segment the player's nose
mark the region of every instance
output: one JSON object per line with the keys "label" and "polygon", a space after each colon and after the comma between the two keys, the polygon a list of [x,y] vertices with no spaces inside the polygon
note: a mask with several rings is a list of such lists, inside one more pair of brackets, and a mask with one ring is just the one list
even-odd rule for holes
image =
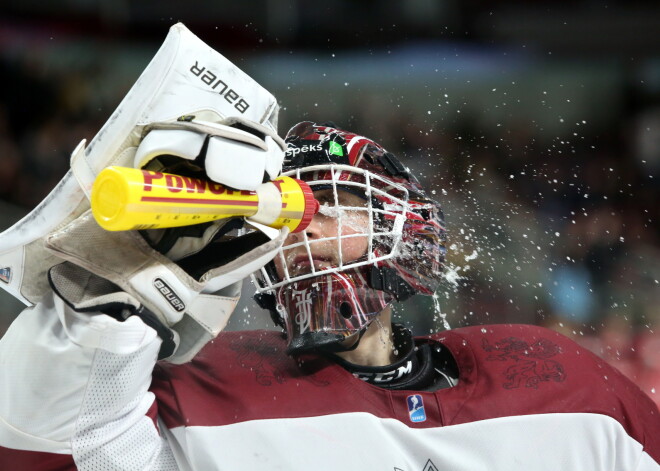
{"label": "player's nose", "polygon": [[337,233],[337,220],[334,218],[326,216],[319,212],[313,216],[311,221],[304,231],[289,234],[285,243],[288,244],[298,243],[303,241],[303,233],[309,241],[331,237],[335,237]]}
{"label": "player's nose", "polygon": [[308,239],[317,239],[329,236],[330,227],[334,222],[335,226],[337,221],[331,220],[319,213],[315,214],[312,219],[312,220],[308,226],[304,231]]}

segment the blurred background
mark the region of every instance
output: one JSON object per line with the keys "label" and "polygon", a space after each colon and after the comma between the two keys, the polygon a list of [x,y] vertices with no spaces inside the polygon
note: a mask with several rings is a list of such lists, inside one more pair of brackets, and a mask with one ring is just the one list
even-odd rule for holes
{"label": "blurred background", "polygon": [[[158,49],[171,25],[179,21],[269,89],[281,101],[280,134],[301,120],[329,120],[380,142],[410,166],[444,207],[450,236],[447,280],[437,299],[412,299],[396,312],[420,334],[444,329],[443,316],[451,326],[512,322],[539,324],[561,331],[619,368],[660,404],[660,232],[658,204],[660,168],[660,7],[656,1],[575,1],[379,0],[307,2],[302,0],[254,0],[250,2],[149,0],[80,0],[2,2],[0,12],[0,230],[10,226],[40,202],[67,171],[69,154],[80,140],[93,138]],[[229,328],[271,328],[268,316],[250,301],[251,287],[246,283],[245,296]],[[2,291],[0,295],[0,336],[23,307]]]}

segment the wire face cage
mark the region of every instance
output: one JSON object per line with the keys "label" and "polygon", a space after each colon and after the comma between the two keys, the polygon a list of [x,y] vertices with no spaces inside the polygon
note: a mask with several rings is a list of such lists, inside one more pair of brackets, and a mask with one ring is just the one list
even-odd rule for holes
{"label": "wire face cage", "polygon": [[[305,181],[315,193],[321,204],[319,214],[333,226],[330,231],[321,231],[320,236],[311,234],[312,230],[303,231],[296,236],[290,236],[276,256],[274,262],[261,269],[257,276],[252,276],[258,292],[272,291],[282,286],[317,276],[342,272],[346,270],[379,263],[399,255],[406,214],[410,209],[408,189],[384,177],[356,167],[332,164],[328,165],[318,165],[293,170],[282,174]],[[357,257],[347,258],[351,244],[364,247],[364,252]],[[319,262],[319,252],[325,254]],[[325,232],[333,232],[328,237]]]}
{"label": "wire face cage", "polygon": [[319,212],[304,231],[290,234],[274,259],[252,277],[257,291],[255,298],[260,305],[269,310],[275,323],[283,328],[288,336],[288,353],[308,351],[317,348],[331,349],[343,348],[343,340],[362,331],[393,302],[404,300],[415,294],[433,295],[438,285],[444,264],[445,242],[444,223],[440,206],[428,197],[415,177],[391,154],[369,139],[332,128],[304,122],[292,128],[287,137],[288,148],[284,175],[302,180],[308,184],[320,204]]}

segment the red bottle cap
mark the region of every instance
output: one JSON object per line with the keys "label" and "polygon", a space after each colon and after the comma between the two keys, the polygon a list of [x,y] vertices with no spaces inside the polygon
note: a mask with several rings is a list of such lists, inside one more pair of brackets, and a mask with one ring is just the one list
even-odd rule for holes
{"label": "red bottle cap", "polygon": [[291,232],[300,232],[307,228],[311,222],[314,215],[318,213],[320,208],[320,203],[315,198],[313,192],[307,183],[298,179],[294,179],[299,185],[303,193],[305,201],[305,209],[302,217],[297,227]]}

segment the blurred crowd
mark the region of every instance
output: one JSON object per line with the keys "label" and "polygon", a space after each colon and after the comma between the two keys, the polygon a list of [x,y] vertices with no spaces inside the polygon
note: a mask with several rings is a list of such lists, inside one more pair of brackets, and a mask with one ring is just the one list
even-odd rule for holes
{"label": "blurred crowd", "polygon": [[646,157],[638,138],[645,131],[647,110],[641,108],[613,127],[597,132],[586,130],[571,136],[554,136],[550,140],[535,126],[517,122],[500,132],[471,128],[467,123],[450,132],[422,132],[427,126],[411,126],[400,151],[415,157],[439,155],[441,169],[428,178],[446,207],[449,236],[449,273],[454,275],[453,289],[448,290],[449,321],[452,326],[508,322],[534,323],[560,331],[603,358],[634,380],[660,405],[660,245],[658,164],[659,153]]}
{"label": "blurred crowd", "polygon": [[[619,368],[660,404],[660,258],[657,148],[647,149],[649,118],[658,113],[631,97],[628,115],[607,129],[592,129],[578,122],[572,135],[547,137],[534,122],[514,121],[492,129],[476,128],[468,118],[453,123],[449,128],[420,117],[422,112],[384,116],[366,106],[359,114],[347,113],[347,118],[309,114],[302,116],[283,115],[280,132],[301,119],[329,119],[381,142],[416,171],[445,209],[449,234],[447,281],[436,306],[430,298],[411,301],[398,314],[412,318],[417,333],[441,328],[444,316],[451,326],[523,321],[543,325],[563,332]],[[42,69],[27,61],[1,60],[0,69],[4,84],[0,98],[0,199],[26,213],[40,202],[68,170],[69,154],[83,137],[91,140],[131,85],[117,86],[103,103],[91,89],[94,71],[70,71],[44,76]],[[4,332],[13,312],[0,317],[0,335]],[[5,213],[2,228],[11,222]]]}

